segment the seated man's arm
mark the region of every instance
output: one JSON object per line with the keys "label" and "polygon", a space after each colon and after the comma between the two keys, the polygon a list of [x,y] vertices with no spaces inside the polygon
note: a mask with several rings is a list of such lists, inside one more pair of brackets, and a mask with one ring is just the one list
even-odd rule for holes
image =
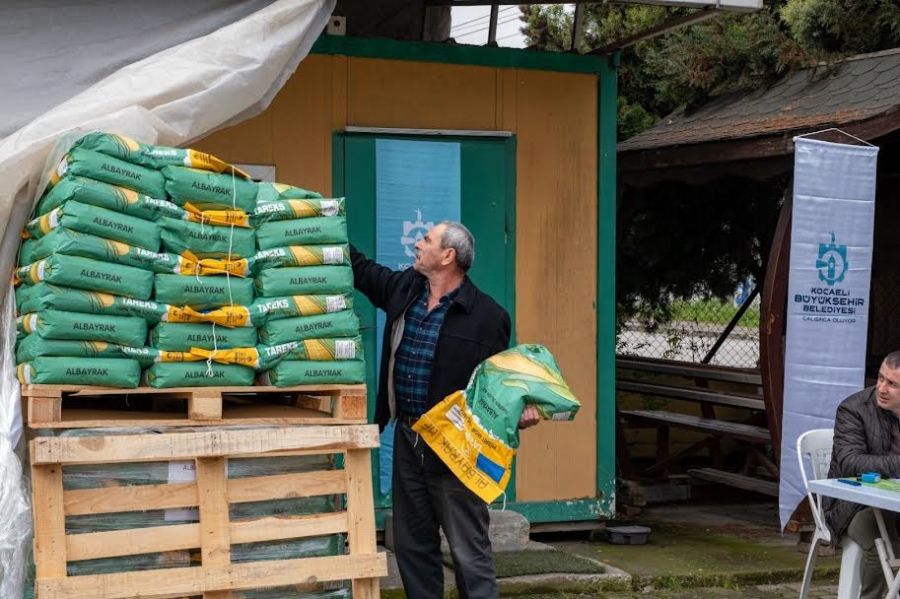
{"label": "seated man's arm", "polygon": [[861,415],[858,411],[846,407],[842,404],[838,409],[836,413],[833,452],[840,476],[857,476],[866,472],[879,472],[883,477],[900,478],[900,455],[889,454],[885,455],[874,455],[868,447],[866,429],[873,424],[865,422]]}
{"label": "seated man's arm", "polygon": [[351,262],[354,275],[354,286],[369,299],[376,308],[385,310],[393,287],[398,281],[404,271],[394,271],[375,262],[359,252],[351,243],[350,248]]}

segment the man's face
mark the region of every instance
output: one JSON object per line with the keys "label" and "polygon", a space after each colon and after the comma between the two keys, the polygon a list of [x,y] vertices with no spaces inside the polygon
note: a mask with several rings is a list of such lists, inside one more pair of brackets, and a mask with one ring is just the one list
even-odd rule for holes
{"label": "man's face", "polygon": [[425,275],[437,272],[451,264],[453,259],[453,249],[441,249],[441,241],[444,233],[445,225],[436,225],[424,237],[414,245],[416,257],[412,267],[418,272]]}
{"label": "man's face", "polygon": [[880,368],[876,385],[876,396],[879,407],[900,415],[900,368],[894,369],[890,368],[887,364],[883,363]]}

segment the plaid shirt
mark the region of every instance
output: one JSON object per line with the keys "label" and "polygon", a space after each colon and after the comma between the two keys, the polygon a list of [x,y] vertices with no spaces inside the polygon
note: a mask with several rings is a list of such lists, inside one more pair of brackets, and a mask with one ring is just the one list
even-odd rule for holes
{"label": "plaid shirt", "polygon": [[459,287],[442,297],[438,305],[429,312],[428,307],[429,288],[427,284],[424,290],[408,309],[405,316],[404,334],[395,355],[394,376],[394,385],[398,408],[401,412],[412,415],[421,415],[427,410],[427,395],[438,337],[448,309],[459,291]]}

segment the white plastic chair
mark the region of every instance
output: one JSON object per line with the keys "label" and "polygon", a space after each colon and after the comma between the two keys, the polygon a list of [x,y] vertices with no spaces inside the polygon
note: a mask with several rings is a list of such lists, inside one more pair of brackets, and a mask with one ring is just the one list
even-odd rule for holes
{"label": "white plastic chair", "polygon": [[[822,506],[822,497],[808,491],[808,481],[827,478],[833,444],[834,429],[817,429],[805,432],[797,439],[797,451],[800,469],[815,523],[815,532],[810,548],[800,592],[800,599],[806,599],[807,597],[817,555],[818,546],[823,543],[831,543],[831,533],[825,522],[824,513]],[[862,556],[862,549],[846,535],[842,541],[842,557],[838,593],[839,599],[858,598],[860,591],[860,567]]]}

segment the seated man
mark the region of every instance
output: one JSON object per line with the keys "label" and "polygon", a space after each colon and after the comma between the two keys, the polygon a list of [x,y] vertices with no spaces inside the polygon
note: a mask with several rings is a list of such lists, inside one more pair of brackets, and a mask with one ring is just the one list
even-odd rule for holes
{"label": "seated man", "polygon": [[[900,350],[886,356],[880,367],[876,385],[849,396],[838,407],[835,420],[834,439],[829,478],[854,477],[867,472],[877,472],[887,478],[900,478]],[[827,523],[831,531],[834,544],[839,544],[845,533],[865,551],[860,573],[861,587],[861,599],[883,598],[888,590],[875,545],[875,539],[880,537],[873,510],[861,505],[825,497],[823,506]],[[882,511],[887,529],[896,547],[900,518],[896,513]]]}

